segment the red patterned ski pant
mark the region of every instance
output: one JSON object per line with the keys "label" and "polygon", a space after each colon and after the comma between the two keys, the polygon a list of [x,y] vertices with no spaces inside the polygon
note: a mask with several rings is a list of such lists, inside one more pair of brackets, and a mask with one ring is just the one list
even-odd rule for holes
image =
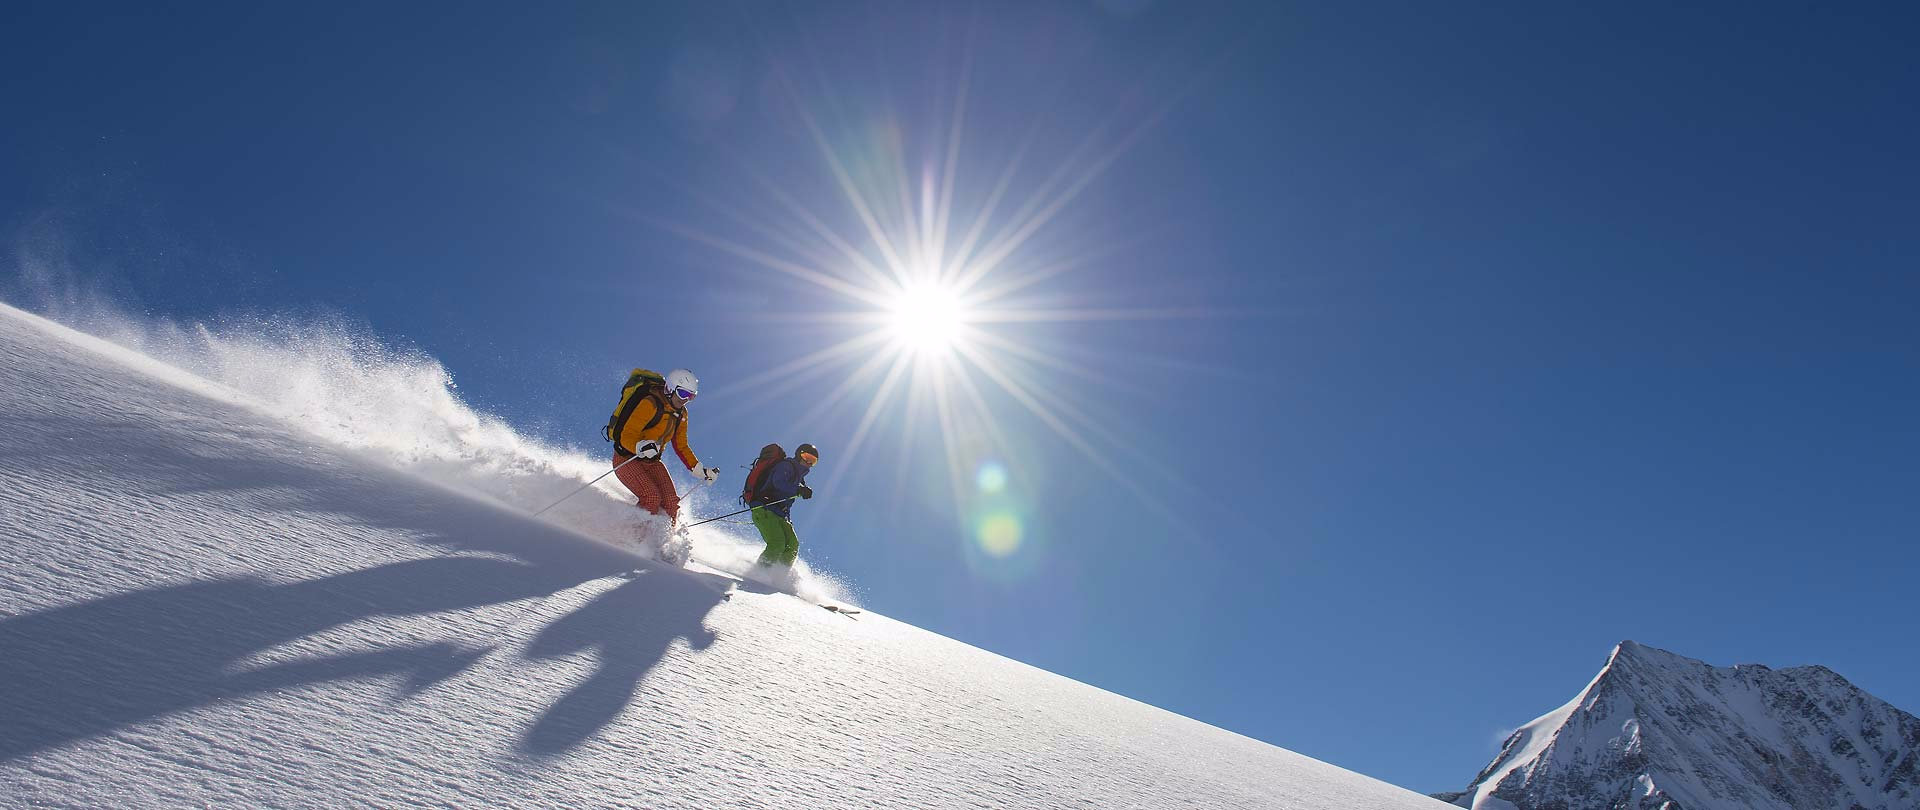
{"label": "red patterned ski pant", "polygon": [[[616,475],[622,484],[637,496],[640,507],[654,514],[665,514],[671,520],[676,520],[680,501],[668,471],[664,464],[658,459],[638,459],[617,468]],[[629,458],[616,450],[612,460],[613,464],[617,465]]]}

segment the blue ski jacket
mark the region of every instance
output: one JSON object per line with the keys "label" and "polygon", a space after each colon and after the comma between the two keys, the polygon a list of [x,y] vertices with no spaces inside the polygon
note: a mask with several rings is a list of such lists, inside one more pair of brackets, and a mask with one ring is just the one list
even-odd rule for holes
{"label": "blue ski jacket", "polygon": [[761,507],[790,520],[790,511],[794,501],[790,499],[797,494],[810,468],[796,458],[788,458],[773,464],[768,470],[758,498],[753,501],[752,505]]}

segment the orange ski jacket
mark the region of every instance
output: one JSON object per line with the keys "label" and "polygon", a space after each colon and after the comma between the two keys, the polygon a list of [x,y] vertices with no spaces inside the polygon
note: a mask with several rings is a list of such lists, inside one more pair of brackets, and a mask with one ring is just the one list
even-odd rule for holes
{"label": "orange ski jacket", "polygon": [[656,390],[634,393],[640,398],[615,440],[619,452],[630,455],[630,449],[646,441],[653,441],[662,446],[670,445],[686,467],[691,471],[699,466],[699,460],[690,448],[688,441],[688,414],[684,407],[674,407],[666,402],[665,397]]}

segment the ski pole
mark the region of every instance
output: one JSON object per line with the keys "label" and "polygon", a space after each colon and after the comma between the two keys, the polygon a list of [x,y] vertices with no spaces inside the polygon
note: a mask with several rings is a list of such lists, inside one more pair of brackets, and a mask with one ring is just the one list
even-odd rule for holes
{"label": "ski pole", "polygon": [[[742,514],[748,512],[757,507],[749,506],[748,508],[706,519],[681,527],[677,530],[682,531],[700,525],[736,515]],[[763,505],[769,506],[789,501],[798,496],[797,494]]]}
{"label": "ski pole", "polygon": [[592,480],[545,507],[531,514],[536,517],[561,503],[596,483],[610,474],[639,458],[638,456],[630,456],[629,459],[601,474]]}

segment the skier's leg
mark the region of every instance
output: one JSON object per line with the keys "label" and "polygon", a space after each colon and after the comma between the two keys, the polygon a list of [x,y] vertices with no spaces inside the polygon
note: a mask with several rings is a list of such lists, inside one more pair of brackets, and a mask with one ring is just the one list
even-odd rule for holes
{"label": "skier's leg", "polygon": [[[637,496],[639,507],[653,514],[663,514],[663,501],[654,478],[647,470],[648,466],[659,467],[664,474],[664,466],[654,460],[640,459],[618,467],[616,475],[624,486]],[[616,466],[626,459],[616,453],[613,460]]]}
{"label": "skier's leg", "polygon": [[761,507],[754,507],[751,511],[752,521],[766,545],[757,562],[763,565],[772,565],[780,562],[784,554],[785,539],[781,525],[786,522],[775,514]]}
{"label": "skier's leg", "polygon": [[661,508],[659,511],[667,515],[671,521],[677,521],[680,500],[665,464],[657,460],[648,460],[640,463],[645,465],[644,473],[652,480],[657,492]]}
{"label": "skier's leg", "polygon": [[784,549],[782,563],[791,567],[797,559],[799,541],[790,520],[785,518],[779,518],[780,527],[784,535]]}

